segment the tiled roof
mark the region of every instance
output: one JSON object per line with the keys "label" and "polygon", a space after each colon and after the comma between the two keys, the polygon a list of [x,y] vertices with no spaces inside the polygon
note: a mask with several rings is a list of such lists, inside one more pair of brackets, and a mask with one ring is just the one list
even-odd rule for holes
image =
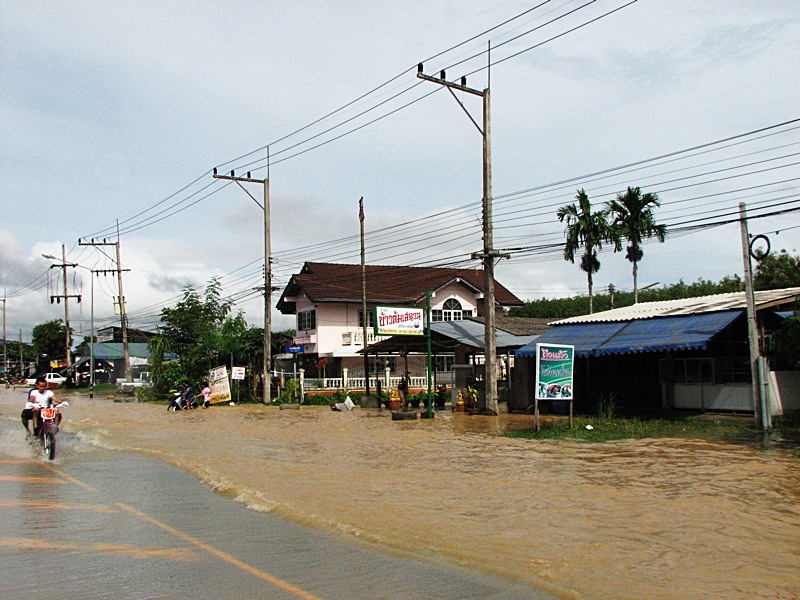
{"label": "tiled roof", "polygon": [[[617,309],[559,320],[550,324],[557,325],[580,323],[627,321],[669,316],[690,315],[747,308],[745,292],[730,293],[675,300],[641,303]],[[800,287],[755,291],[755,302],[757,310],[779,306],[797,301],[800,296]]]}
{"label": "tiled roof", "polygon": [[[479,292],[484,290],[484,270],[413,267],[403,266],[366,265],[366,294],[368,303],[407,304],[424,305],[426,290],[435,291],[452,282],[459,281]],[[313,302],[360,302],[362,297],[361,265],[307,262],[299,274],[293,275],[278,303],[278,308],[283,312],[293,312],[295,303],[284,299],[293,297],[302,291]],[[501,284],[495,280],[495,302],[502,306],[520,306],[524,303]]]}
{"label": "tiled roof", "polygon": [[[550,328],[549,324],[554,319],[550,318],[542,318],[497,316],[495,319],[495,328],[516,335],[538,335],[543,333]],[[470,319],[483,323],[484,317],[480,316],[478,317],[473,317]]]}

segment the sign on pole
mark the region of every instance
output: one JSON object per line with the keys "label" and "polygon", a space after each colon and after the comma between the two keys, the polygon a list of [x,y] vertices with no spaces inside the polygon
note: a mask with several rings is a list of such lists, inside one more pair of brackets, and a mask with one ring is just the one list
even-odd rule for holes
{"label": "sign on pole", "polygon": [[209,385],[211,392],[210,403],[214,404],[231,401],[230,385],[226,366],[222,366],[210,370],[209,375]]}
{"label": "sign on pole", "polygon": [[373,315],[374,319],[373,322],[375,335],[382,335],[386,336],[397,335],[424,335],[424,320],[425,310],[421,308],[411,308],[380,306],[375,306]]}
{"label": "sign on pole", "polygon": [[245,367],[232,367],[231,378],[234,380],[245,380]]}
{"label": "sign on pole", "polygon": [[570,428],[572,424],[574,356],[574,346],[570,345],[550,344],[536,344],[536,388],[534,392],[535,405],[534,414],[534,430],[539,431],[539,411],[538,404],[540,400],[569,401],[570,405]]}

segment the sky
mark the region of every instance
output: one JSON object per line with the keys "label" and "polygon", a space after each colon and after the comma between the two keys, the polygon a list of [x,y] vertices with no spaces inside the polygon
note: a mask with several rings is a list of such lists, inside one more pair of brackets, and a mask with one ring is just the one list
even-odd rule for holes
{"label": "sky", "polygon": [[[89,274],[115,268],[115,246],[90,246],[90,241],[120,242],[124,293],[131,326],[153,330],[163,307],[175,304],[187,284],[202,290],[214,276],[251,325],[263,326],[262,272],[264,255],[263,185],[213,179],[212,169],[269,180],[274,304],[291,276],[307,261],[359,263],[358,200],[364,197],[367,262],[478,268],[469,255],[482,247],[482,98],[416,78],[417,67],[453,82],[466,75],[468,88],[490,91],[494,247],[511,256],[497,264],[496,279],[523,300],[586,293],[585,273],[562,258],[563,227],[554,214],[582,188],[598,208],[631,185],[660,196],[656,218],[669,227],[666,243],[648,243],[639,270],[639,287],[743,274],[741,233],[735,215],[741,201],[748,205],[750,234],[766,234],[773,248],[800,254],[800,121],[800,3],[793,1],[680,0],[514,1],[336,2],[74,1],[0,0],[0,285],[5,296],[7,338],[29,341],[34,324],[64,317],[64,306],[49,299],[64,293],[60,264],[63,244],[69,264],[67,291],[83,298],[70,300],[70,323],[78,340],[89,334],[92,296],[96,326],[116,325],[114,274]],[[632,290],[631,263],[605,248],[594,288]],[[273,312],[273,329],[292,328],[295,319]]]}

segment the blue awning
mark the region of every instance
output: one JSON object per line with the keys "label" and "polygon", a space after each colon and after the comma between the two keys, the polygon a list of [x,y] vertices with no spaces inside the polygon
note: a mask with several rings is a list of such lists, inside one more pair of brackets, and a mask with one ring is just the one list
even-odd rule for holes
{"label": "blue awning", "polygon": [[708,341],[744,313],[740,310],[726,311],[693,315],[614,322],[580,323],[554,326],[535,341],[518,350],[516,356],[536,356],[536,343],[546,343],[574,345],[576,356],[595,356],[673,350],[706,349]]}

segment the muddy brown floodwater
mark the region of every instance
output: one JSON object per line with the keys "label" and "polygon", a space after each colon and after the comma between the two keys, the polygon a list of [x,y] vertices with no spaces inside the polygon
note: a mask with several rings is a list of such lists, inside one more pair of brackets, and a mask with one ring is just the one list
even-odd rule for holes
{"label": "muddy brown floodwater", "polygon": [[[432,421],[391,421],[387,414],[357,409],[343,413],[316,406],[287,411],[260,405],[220,406],[188,412],[168,413],[162,405],[125,403],[74,396],[65,412],[64,428],[85,443],[160,457],[197,475],[201,480],[251,507],[418,558],[452,563],[521,580],[567,598],[800,598],[800,461],[785,450],[681,439],[633,440],[599,444],[563,441],[535,441],[495,437],[499,431],[531,427],[530,417],[524,415],[478,416],[438,412]],[[17,418],[20,402],[7,391],[0,402],[1,418]]]}

